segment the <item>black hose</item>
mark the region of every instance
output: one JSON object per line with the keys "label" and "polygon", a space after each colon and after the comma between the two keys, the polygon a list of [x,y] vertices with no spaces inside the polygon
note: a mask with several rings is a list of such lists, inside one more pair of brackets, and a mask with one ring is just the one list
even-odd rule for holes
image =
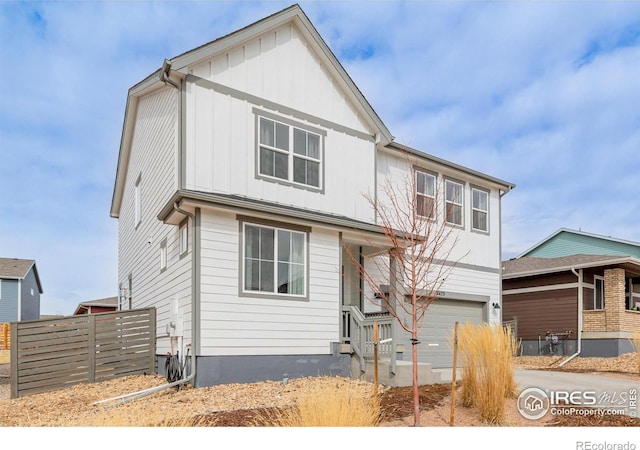
{"label": "black hose", "polygon": [[165,363],[166,380],[171,383],[181,380],[183,378],[183,374],[184,366],[180,363],[179,352],[174,355],[168,354]]}

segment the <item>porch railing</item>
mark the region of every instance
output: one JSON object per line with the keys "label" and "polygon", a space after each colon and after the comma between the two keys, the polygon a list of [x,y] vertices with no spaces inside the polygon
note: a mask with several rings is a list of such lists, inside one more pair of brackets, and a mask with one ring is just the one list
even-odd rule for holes
{"label": "porch railing", "polygon": [[390,362],[390,370],[394,375],[396,372],[396,359],[394,329],[394,317],[388,314],[380,313],[373,314],[365,316],[356,306],[343,306],[342,311],[342,341],[350,344],[352,350],[359,358],[361,371],[365,371],[366,360],[372,360],[374,356],[374,343],[373,336],[374,322],[378,322],[378,335],[379,341],[386,341],[378,344],[378,356],[382,359],[388,359]]}

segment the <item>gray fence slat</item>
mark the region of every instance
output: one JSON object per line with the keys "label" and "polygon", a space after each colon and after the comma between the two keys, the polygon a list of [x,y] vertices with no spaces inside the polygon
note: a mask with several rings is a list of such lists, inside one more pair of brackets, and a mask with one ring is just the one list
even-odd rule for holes
{"label": "gray fence slat", "polygon": [[106,380],[128,375],[156,373],[155,355],[156,313],[155,308],[144,309],[59,318],[46,320],[11,323],[11,398],[65,388],[81,383]]}

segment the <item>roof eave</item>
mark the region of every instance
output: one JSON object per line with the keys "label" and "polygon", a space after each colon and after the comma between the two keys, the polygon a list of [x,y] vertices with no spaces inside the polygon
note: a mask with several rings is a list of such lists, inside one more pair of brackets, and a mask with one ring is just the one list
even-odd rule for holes
{"label": "roof eave", "polygon": [[619,258],[615,258],[604,260],[576,264],[535,270],[518,272],[509,274],[503,274],[501,279],[510,279],[549,274],[552,273],[569,271],[574,270],[613,265],[629,263],[636,265],[640,267],[640,259],[629,257],[623,257]]}

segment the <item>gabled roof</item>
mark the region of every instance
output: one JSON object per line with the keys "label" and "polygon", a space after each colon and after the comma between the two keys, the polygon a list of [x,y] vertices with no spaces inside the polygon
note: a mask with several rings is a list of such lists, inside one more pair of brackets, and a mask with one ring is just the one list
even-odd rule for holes
{"label": "gabled roof", "polygon": [[621,244],[636,247],[640,250],[640,242],[636,242],[612,237],[585,232],[581,230],[576,230],[565,228],[561,228],[556,231],[517,256],[519,258],[529,255],[530,253],[548,243],[564,233],[587,238],[591,238],[597,240],[614,244]]}
{"label": "gabled roof", "polygon": [[[189,67],[250,40],[261,34],[292,21],[298,25],[298,29],[303,33],[336,81],[337,85],[341,86],[347,96],[351,99],[367,122],[378,132],[378,138],[385,143],[393,142],[392,134],[356,85],[298,4],[289,7],[238,30],[168,60],[171,65],[172,73],[182,78],[187,75]],[[117,218],[119,214],[128,164],[131,142],[133,134],[133,124],[136,113],[138,98],[145,93],[165,84],[160,78],[163,69],[158,69],[130,89],[128,94],[115,182],[110,215]]]}
{"label": "gabled roof", "polygon": [[33,268],[34,273],[40,294],[43,292],[41,284],[36,265],[34,260],[11,258],[0,258],[0,278],[9,279],[23,279],[28,275],[29,271]]}
{"label": "gabled roof", "polygon": [[503,273],[503,279],[508,279],[547,274],[588,268],[605,267],[622,267],[634,273],[640,273],[640,259],[631,257],[622,257],[618,255],[596,255],[578,254],[575,255],[552,258],[526,257],[515,258],[502,263]]}
{"label": "gabled roof", "polygon": [[80,310],[84,309],[88,309],[91,307],[101,307],[110,308],[112,307],[117,308],[118,304],[118,297],[110,297],[88,301],[83,302],[79,303],[79,304],[74,313],[74,316],[78,314]]}

